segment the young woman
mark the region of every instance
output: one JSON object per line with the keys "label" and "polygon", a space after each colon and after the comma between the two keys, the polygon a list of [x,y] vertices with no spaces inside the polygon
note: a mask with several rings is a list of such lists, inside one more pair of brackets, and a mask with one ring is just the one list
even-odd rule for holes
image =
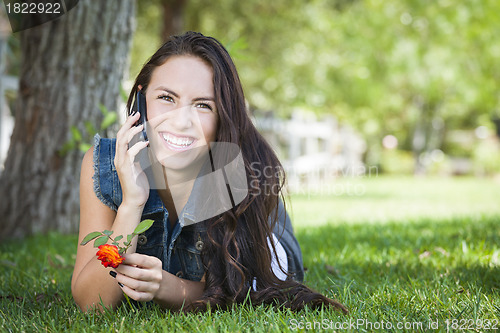
{"label": "young woman", "polygon": [[[168,309],[203,310],[208,306],[224,308],[249,298],[253,304],[274,304],[300,310],[306,305],[314,307],[325,305],[347,312],[343,305],[309,289],[302,284],[303,272],[301,252],[283,205],[282,194],[283,175],[280,163],[272,150],[255,128],[248,116],[241,84],[235,67],[228,53],[218,41],[198,33],[190,32],[180,36],[174,36],[157,51],[139,73],[129,97],[127,108],[131,110],[138,90],[145,96],[147,107],[147,123],[135,127],[140,115],[132,112],[113,140],[95,137],[95,144],[85,155],[82,163],[80,191],[80,240],[92,231],[112,230],[116,236],[130,234],[143,219],[154,219],[153,227],[133,240],[123,262],[114,270],[105,269],[95,257],[96,249],[91,246],[79,246],[72,281],[72,293],[77,304],[84,311],[102,305],[116,307],[126,295],[139,302],[153,301]],[[232,144],[239,149],[245,194],[237,200],[231,196],[232,205],[220,210],[218,198],[224,196],[220,190],[199,179],[208,155],[214,176],[218,170],[226,170],[224,178],[229,190],[232,174],[222,165],[214,168],[214,144]],[[154,175],[148,178],[135,158],[147,149]],[[146,125],[148,141],[131,141]]]}

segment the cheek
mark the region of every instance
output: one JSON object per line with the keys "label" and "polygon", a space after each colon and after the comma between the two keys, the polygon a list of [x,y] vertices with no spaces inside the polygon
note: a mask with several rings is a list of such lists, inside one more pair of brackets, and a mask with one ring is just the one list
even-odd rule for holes
{"label": "cheek", "polygon": [[218,118],[216,114],[212,114],[208,117],[204,117],[204,119],[201,119],[201,123],[203,132],[207,142],[210,142],[215,141],[217,129],[218,122]]}
{"label": "cheek", "polygon": [[148,120],[154,119],[155,118],[161,115],[165,112],[161,110],[163,109],[160,107],[162,106],[156,105],[156,103],[149,103],[148,106],[147,110]]}

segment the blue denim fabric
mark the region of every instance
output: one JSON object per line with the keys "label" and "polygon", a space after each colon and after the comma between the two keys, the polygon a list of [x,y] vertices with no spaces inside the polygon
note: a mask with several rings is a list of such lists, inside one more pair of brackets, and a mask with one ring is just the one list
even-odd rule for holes
{"label": "blue denim fabric", "polygon": [[[179,221],[171,231],[171,237],[169,237],[168,218],[169,214],[156,190],[151,190],[142,214],[142,220],[147,219],[154,220],[153,226],[138,237],[137,253],[149,255],[159,258],[162,262],[164,270],[188,280],[200,281],[205,272],[200,255],[206,235],[206,228],[203,222],[191,224],[193,220],[192,211],[187,206],[179,216]],[[93,178],[95,195],[105,204],[116,212],[122,201],[122,191],[114,163],[116,139],[102,138],[97,134],[94,138],[94,174]],[[285,211],[281,201],[278,210],[278,222],[274,228],[273,232],[286,251],[288,259],[288,272],[292,274],[292,278],[298,281],[303,281],[304,274],[300,247],[293,233],[293,229],[288,215]]]}

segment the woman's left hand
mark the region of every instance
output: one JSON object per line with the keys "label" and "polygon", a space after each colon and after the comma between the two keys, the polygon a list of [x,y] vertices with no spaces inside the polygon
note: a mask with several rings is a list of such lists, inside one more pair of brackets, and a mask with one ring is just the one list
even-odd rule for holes
{"label": "woman's left hand", "polygon": [[162,263],[158,258],[151,256],[135,253],[130,254],[126,254],[125,259],[116,269],[117,275],[116,280],[123,285],[122,290],[131,298],[137,301],[149,301],[154,299],[160,288],[163,274],[162,271]]}

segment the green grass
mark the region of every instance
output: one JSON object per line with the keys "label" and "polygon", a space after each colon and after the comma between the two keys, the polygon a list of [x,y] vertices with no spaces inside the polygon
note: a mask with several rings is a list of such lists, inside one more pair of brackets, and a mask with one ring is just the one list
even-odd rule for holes
{"label": "green grass", "polygon": [[500,216],[500,206],[498,198],[500,191],[500,179],[462,177],[452,178],[368,177],[364,178],[356,177],[346,177],[304,194],[293,195],[289,209],[295,225],[299,227],[346,223],[353,224],[361,223],[365,224],[370,223],[382,224],[394,221],[405,223],[409,221],[416,221],[426,218],[436,220],[476,216],[483,214]]}
{"label": "green grass", "polygon": [[[292,207],[297,235],[303,251],[307,285],[341,301],[350,308],[350,316],[344,316],[330,310],[293,313],[268,307],[235,306],[231,311],[189,315],[166,312],[154,307],[135,311],[123,306],[116,311],[100,315],[80,313],[71,298],[70,281],[77,240],[75,235],[63,236],[55,233],[32,237],[20,242],[0,244],[0,331],[54,332],[71,331],[95,332],[164,331],[296,331],[315,323],[318,329],[359,323],[360,327],[346,331],[374,332],[376,323],[405,324],[422,323],[424,331],[428,331],[429,323],[438,323],[440,331],[446,331],[446,320],[456,320],[466,328],[478,328],[489,320],[500,321],[500,211],[497,194],[500,185],[491,180],[454,179],[378,178],[355,180],[366,187],[362,195],[296,195],[292,197]],[[392,331],[406,331],[395,327]]]}

